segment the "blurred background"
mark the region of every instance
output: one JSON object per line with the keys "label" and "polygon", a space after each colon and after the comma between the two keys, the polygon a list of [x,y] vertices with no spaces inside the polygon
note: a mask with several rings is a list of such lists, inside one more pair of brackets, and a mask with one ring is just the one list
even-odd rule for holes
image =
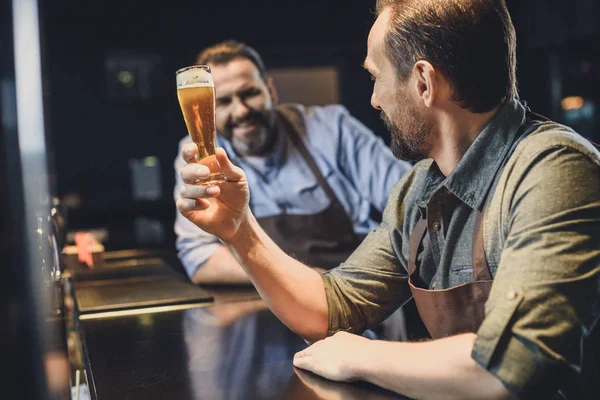
{"label": "blurred background", "polygon": [[[175,210],[172,193],[175,177],[173,166],[178,142],[186,133],[175,91],[175,70],[192,63],[201,49],[218,41],[234,38],[255,47],[263,56],[284,101],[291,100],[309,104],[340,103],[387,142],[389,138],[376,110],[370,107],[371,81],[361,65],[366,53],[366,39],[374,17],[372,0],[307,0],[296,2],[258,0],[215,2],[172,0],[159,4],[132,0],[85,2],[71,0],[40,1],[44,86],[51,169],[51,187],[67,209],[70,230],[103,228],[108,235],[104,240],[107,250],[149,247],[174,249],[173,225]],[[518,41],[518,74],[521,98],[535,111],[571,126],[590,139],[600,142],[600,3],[596,0],[509,0],[508,4],[517,29]],[[311,86],[304,82],[318,82]]]}
{"label": "blurred background", "polygon": [[[79,345],[71,338],[76,329],[71,292],[72,268],[64,274],[60,250],[74,239],[74,231],[94,231],[107,250],[136,249],[122,265],[136,265],[145,249],[175,252],[173,226],[176,213],[172,194],[179,140],[187,134],[176,96],[175,70],[194,63],[197,53],[206,46],[231,38],[248,43],[261,53],[284,101],[296,101],[311,105],[340,103],[387,142],[390,140],[377,111],[370,107],[372,83],[361,65],[366,54],[366,39],[374,18],[374,0],[230,1],[212,2],[173,0],[159,4],[134,0],[77,1],[73,0],[0,0],[0,243],[0,321],[4,321],[0,353],[8,372],[2,382],[6,392],[18,393],[16,398],[44,399],[47,385],[57,398],[69,398],[74,367],[79,373],[84,359],[67,353]],[[600,0],[508,0],[518,37],[518,75],[521,96],[534,111],[571,126],[586,137],[600,143]]]}

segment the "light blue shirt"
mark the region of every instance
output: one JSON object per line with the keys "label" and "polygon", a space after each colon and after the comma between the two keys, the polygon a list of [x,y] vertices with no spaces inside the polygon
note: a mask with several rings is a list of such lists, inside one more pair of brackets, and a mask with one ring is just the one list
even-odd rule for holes
{"label": "light blue shirt", "polygon": [[[320,170],[351,220],[355,234],[363,237],[378,226],[379,222],[372,219],[371,208],[382,213],[395,183],[411,168],[410,164],[396,159],[387,145],[369,129],[349,114],[345,107],[338,105],[319,107],[297,107],[304,117],[306,131],[305,144]],[[330,200],[298,150],[284,132],[279,129],[276,143],[272,152],[265,157],[244,158],[237,154],[229,141],[218,135],[217,144],[225,149],[232,162],[242,168],[246,174],[250,189],[250,203],[253,214],[258,218],[282,214],[309,215],[319,213],[329,206]],[[222,245],[218,238],[203,231],[177,212],[175,225],[176,245],[180,259],[190,277]],[[175,201],[180,197],[179,187],[182,183],[178,171],[185,164],[179,155],[175,161],[176,176]],[[179,154],[183,144],[191,140],[187,136],[180,141]]]}

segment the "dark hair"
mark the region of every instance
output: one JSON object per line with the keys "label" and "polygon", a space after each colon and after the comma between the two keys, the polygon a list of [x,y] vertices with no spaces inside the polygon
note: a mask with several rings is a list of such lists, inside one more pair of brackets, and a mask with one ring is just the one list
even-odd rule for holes
{"label": "dark hair", "polygon": [[385,48],[388,56],[395,68],[400,81],[404,81],[417,61],[424,60],[429,62],[442,73],[452,86],[454,100],[460,103],[461,107],[477,113],[486,112],[511,99],[517,97],[516,66],[516,36],[514,27],[504,0],[377,0],[377,14],[389,7],[391,11],[390,21],[385,40]]}
{"label": "dark hair", "polygon": [[227,64],[236,58],[244,58],[249,60],[257,66],[261,77],[265,82],[267,78],[266,69],[261,57],[256,50],[244,43],[233,40],[227,40],[209,47],[200,52],[195,63],[204,65],[209,63],[217,65]]}

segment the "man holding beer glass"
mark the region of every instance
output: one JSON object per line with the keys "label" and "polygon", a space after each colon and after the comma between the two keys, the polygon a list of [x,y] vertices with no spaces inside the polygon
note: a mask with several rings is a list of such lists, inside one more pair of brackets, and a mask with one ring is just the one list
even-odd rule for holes
{"label": "man holding beer glass", "polygon": [[215,143],[216,139],[215,128],[215,91],[213,79],[209,67],[202,65],[197,65],[180,69],[176,73],[178,98],[190,139],[196,144],[198,149],[197,162],[208,167],[211,172],[208,178],[197,182],[199,184],[210,186],[226,181],[215,158]]}
{"label": "man holding beer glass", "polygon": [[[228,41],[207,48],[198,56],[197,65],[177,71],[178,95],[189,133],[180,144],[193,140],[199,148],[197,162],[208,166],[211,173],[210,182],[197,182],[201,185],[214,184],[220,175],[214,156],[215,128],[218,133],[216,143],[225,149],[229,158],[246,172],[250,194],[250,208],[261,226],[280,247],[309,266],[324,270],[337,266],[351,254],[370,230],[375,229],[393,186],[411,166],[407,163],[397,160],[385,144],[341,106],[313,107],[277,103],[277,93],[272,79],[268,77],[262,59],[254,49],[240,42]],[[202,230],[178,214],[175,226],[179,256],[192,281],[199,284],[227,284],[250,283],[249,279],[237,261],[217,237]],[[175,199],[179,198],[183,182],[177,173]],[[179,156],[175,164],[177,171],[185,164]],[[216,127],[210,116],[216,103]]]}
{"label": "man holding beer glass", "polygon": [[[180,170],[185,190],[176,205],[182,214],[199,227],[220,237],[245,270],[269,307],[288,327],[315,344],[295,355],[294,365],[336,381],[366,380],[416,399],[598,399],[600,363],[600,152],[588,141],[569,128],[534,114],[517,97],[515,31],[504,0],[377,0],[377,18],[369,35],[365,67],[374,78],[372,102],[390,126],[393,152],[400,157],[423,158],[392,190],[380,227],[371,233],[342,265],[319,275],[284,253],[260,227],[248,206],[247,176],[220,149],[216,154],[228,182],[208,190],[194,190],[193,181],[208,176],[208,169],[191,163]],[[376,324],[412,297],[433,340],[415,343],[368,340],[355,334]],[[182,158],[192,162],[197,152],[195,145],[182,148]]]}

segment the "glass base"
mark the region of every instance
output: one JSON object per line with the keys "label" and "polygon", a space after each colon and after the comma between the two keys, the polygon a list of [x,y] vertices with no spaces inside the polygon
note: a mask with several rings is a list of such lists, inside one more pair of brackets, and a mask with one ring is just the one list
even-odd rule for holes
{"label": "glass base", "polygon": [[197,180],[193,183],[196,185],[209,186],[214,186],[227,181],[227,180],[224,174],[220,173],[214,173],[210,175],[205,179],[201,180]]}

